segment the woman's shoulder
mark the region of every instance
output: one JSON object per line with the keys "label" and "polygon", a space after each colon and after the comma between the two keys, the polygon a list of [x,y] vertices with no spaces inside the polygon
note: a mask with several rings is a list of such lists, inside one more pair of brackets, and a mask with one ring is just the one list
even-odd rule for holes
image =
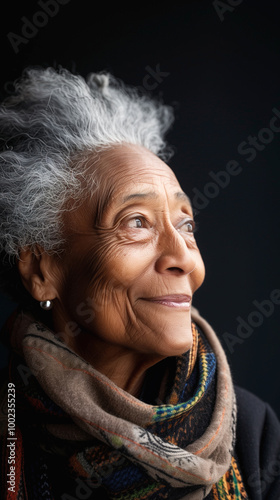
{"label": "woman's shoulder", "polygon": [[255,500],[264,500],[262,499],[276,500],[280,500],[280,422],[276,414],[270,405],[246,389],[237,386],[235,387],[237,407],[236,454],[242,470],[247,489],[249,493],[249,498]]}
{"label": "woman's shoulder", "polygon": [[235,389],[239,419],[244,425],[247,420],[252,418],[255,425],[260,425],[266,417],[270,418],[275,419],[276,423],[276,430],[280,431],[280,422],[275,412],[269,404],[248,390],[235,384]]}

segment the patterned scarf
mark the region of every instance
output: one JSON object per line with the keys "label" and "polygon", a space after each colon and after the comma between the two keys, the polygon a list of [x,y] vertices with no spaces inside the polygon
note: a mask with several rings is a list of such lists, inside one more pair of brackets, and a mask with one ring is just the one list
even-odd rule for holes
{"label": "patterned scarf", "polygon": [[[7,386],[3,389],[2,420],[2,496],[8,500],[54,500],[96,499],[100,489],[111,499],[146,499],[229,500],[247,499],[237,461],[233,456],[235,436],[236,414],[235,397],[229,367],[223,350],[213,330],[193,307],[192,314],[193,345],[189,352],[176,358],[168,358],[149,369],[141,393],[137,399],[119,388],[64,344],[45,325],[22,313],[15,315],[8,323],[5,331],[13,350],[9,368],[9,387],[15,389],[15,426],[13,430],[13,414],[7,426]],[[12,466],[14,444],[16,456]]]}

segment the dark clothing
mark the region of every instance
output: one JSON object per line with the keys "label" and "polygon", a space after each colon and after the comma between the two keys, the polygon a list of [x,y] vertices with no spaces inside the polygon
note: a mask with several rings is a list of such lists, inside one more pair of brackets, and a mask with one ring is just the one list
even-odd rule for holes
{"label": "dark clothing", "polygon": [[[270,406],[248,391],[242,388],[235,386],[237,401],[237,428],[235,454],[239,464],[245,488],[250,500],[280,500],[280,423],[276,415]],[[95,490],[94,500],[102,499],[106,500],[106,494],[103,489],[99,488]],[[212,500],[213,496],[211,491],[205,500]]]}
{"label": "dark clothing", "polygon": [[236,391],[238,412],[237,417],[236,456],[237,456],[243,478],[245,488],[249,496],[250,500],[280,500],[280,423],[276,415],[270,406],[248,391],[239,387],[235,387]]}
{"label": "dark clothing", "polygon": [[[269,405],[261,400],[250,392],[242,388],[235,386],[237,401],[237,430],[236,437],[235,456],[239,466],[246,491],[250,500],[280,500],[280,423],[275,413]],[[53,472],[54,483],[60,482],[58,489],[62,493],[55,500],[76,498],[77,485],[74,481],[71,485],[71,479],[63,474],[63,469],[54,460],[53,467],[49,467]],[[103,488],[97,488],[92,489],[92,495],[85,497],[91,500],[106,500],[107,496]],[[213,500],[213,494],[211,491],[205,500]],[[84,494],[88,493],[88,489],[84,490],[81,483],[80,488]],[[7,370],[2,370],[2,376]],[[4,380],[1,375],[1,382]]]}
{"label": "dark clothing", "polygon": [[[237,427],[235,455],[239,465],[244,485],[247,493],[250,500],[280,500],[280,423],[276,415],[270,406],[248,391],[242,388],[235,386],[237,401]],[[93,490],[93,496],[89,496],[90,500],[106,500],[106,493],[103,488],[97,488]],[[213,494],[211,491],[205,500],[213,500]]]}

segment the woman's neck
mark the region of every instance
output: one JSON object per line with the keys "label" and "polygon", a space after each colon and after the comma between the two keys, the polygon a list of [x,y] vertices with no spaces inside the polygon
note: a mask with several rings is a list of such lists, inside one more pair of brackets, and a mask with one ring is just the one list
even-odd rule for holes
{"label": "woman's neck", "polygon": [[[69,347],[86,361],[95,369],[110,379],[116,385],[137,398],[141,390],[145,376],[147,370],[165,357],[157,354],[150,354],[133,351],[119,345],[109,344],[96,336],[92,335],[90,332],[79,330],[78,335],[65,335],[61,334],[60,337]],[[65,332],[66,330],[59,320],[55,319],[52,326],[53,332]]]}

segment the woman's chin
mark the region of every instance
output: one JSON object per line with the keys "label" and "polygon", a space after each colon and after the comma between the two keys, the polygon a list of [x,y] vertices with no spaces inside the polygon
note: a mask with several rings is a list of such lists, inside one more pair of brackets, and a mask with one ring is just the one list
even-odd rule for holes
{"label": "woman's chin", "polygon": [[[142,338],[142,343],[145,343],[146,338],[146,347],[161,356],[179,356],[186,352],[191,348],[193,340],[192,323],[190,311],[183,314],[182,313],[172,314],[172,318],[168,315],[154,316],[149,318],[149,324],[146,318],[145,325],[146,329],[146,334]],[[144,323],[143,318],[138,316],[140,320]]]}
{"label": "woman's chin", "polygon": [[158,342],[157,349],[159,354],[163,356],[179,356],[190,350],[192,346],[193,339],[191,329],[187,330],[186,329],[182,332],[176,332],[173,330],[168,336],[165,332],[161,337]]}

